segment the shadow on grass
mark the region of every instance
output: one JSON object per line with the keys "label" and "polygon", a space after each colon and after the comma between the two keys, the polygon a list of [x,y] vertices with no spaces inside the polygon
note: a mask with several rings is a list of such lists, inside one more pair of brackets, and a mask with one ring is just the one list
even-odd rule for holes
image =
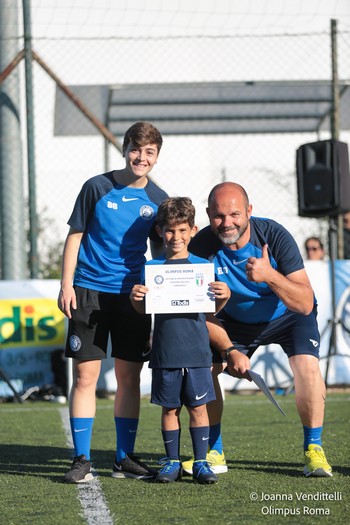
{"label": "shadow on grass", "polygon": [[[270,462],[266,461],[255,461],[243,460],[241,461],[238,460],[234,461],[227,461],[228,468],[235,470],[250,470],[269,473],[276,473],[287,476],[296,477],[300,477],[300,472],[303,468],[302,463],[279,462],[274,464]],[[350,476],[350,468],[347,467],[335,466],[332,465],[332,472],[340,474],[344,476]]]}
{"label": "shadow on grass", "polygon": [[[23,445],[0,444],[0,474],[4,474],[17,476],[29,475],[42,477],[55,482],[61,482],[63,476],[70,468],[73,457],[73,451],[64,447],[59,447]],[[114,458],[114,451],[98,450],[91,450],[91,460],[94,468],[100,477],[110,477],[111,475]],[[158,454],[140,454],[143,461],[153,466],[158,466],[158,461],[160,458]]]}
{"label": "shadow on grass", "polygon": [[[42,477],[55,482],[61,482],[64,474],[69,470],[73,455],[73,451],[64,447],[38,446],[2,444],[0,448],[0,474],[19,476],[28,475]],[[253,471],[278,474],[291,477],[300,477],[302,463],[280,462],[273,464],[267,461],[233,460],[235,461],[227,461],[230,471]],[[114,458],[114,451],[92,449],[91,458],[94,469],[99,477],[110,477]],[[154,468],[159,467],[160,454],[141,453],[139,454],[143,461]],[[333,473],[345,476],[350,476],[350,467],[333,466]],[[185,476],[184,480],[191,480],[191,476]]]}

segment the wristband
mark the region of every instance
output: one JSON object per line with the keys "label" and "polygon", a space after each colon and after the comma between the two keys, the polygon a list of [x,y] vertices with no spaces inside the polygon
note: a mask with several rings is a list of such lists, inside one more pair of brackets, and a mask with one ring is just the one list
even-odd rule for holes
{"label": "wristband", "polygon": [[[222,351],[221,354],[222,357],[224,361],[227,361],[228,355],[234,350],[235,350],[234,346],[232,346],[228,348],[227,349]],[[224,353],[224,358],[223,356]]]}

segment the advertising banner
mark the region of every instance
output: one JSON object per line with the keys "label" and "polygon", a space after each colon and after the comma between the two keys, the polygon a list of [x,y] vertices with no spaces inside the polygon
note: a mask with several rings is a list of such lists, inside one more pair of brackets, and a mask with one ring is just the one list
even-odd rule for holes
{"label": "advertising banner", "polygon": [[[57,297],[59,289],[59,280],[29,280],[27,281],[0,281],[0,368],[14,384],[16,389],[23,391],[33,386],[40,386],[53,382],[53,377],[51,361],[51,352],[56,349],[63,348],[65,337],[65,318],[57,306]],[[9,388],[1,381],[0,391]]]}
{"label": "advertising banner", "polygon": [[[0,368],[12,382],[18,392],[22,392],[31,387],[53,383],[51,355],[53,350],[64,349],[67,325],[67,320],[57,307],[57,298],[59,287],[59,280],[30,280],[26,281],[0,281]],[[334,318],[332,314],[331,264],[327,261],[306,261],[305,266],[318,301],[318,320],[321,337],[320,352],[320,365],[323,376],[327,375],[327,385],[350,385],[350,260],[339,261],[335,261],[335,298],[336,310]],[[287,357],[277,344],[258,348],[251,360],[252,369],[263,377],[268,387],[287,389],[293,387],[293,380]],[[102,364],[101,374],[98,384],[98,389],[114,393],[116,386],[113,359],[109,357]],[[225,374],[220,374],[220,383],[225,390],[255,388],[254,384],[233,378]],[[151,373],[145,363],[141,378],[141,394],[150,393]],[[5,382],[0,379],[0,397],[11,393]],[[332,330],[336,331],[336,345],[333,344]]]}

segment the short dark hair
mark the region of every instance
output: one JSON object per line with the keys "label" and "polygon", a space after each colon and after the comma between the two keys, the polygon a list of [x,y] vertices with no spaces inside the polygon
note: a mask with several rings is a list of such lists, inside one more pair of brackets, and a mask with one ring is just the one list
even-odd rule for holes
{"label": "short dark hair", "polygon": [[305,249],[307,248],[307,243],[310,241],[318,242],[321,249],[323,249],[323,244],[320,238],[316,236],[311,236],[307,238],[304,243]]}
{"label": "short dark hair", "polygon": [[163,141],[162,136],[158,129],[149,122],[140,121],[132,125],[126,132],[124,136],[123,145],[123,155],[129,144],[131,143],[138,147],[143,146],[149,144],[156,144],[159,153],[162,146]]}
{"label": "short dark hair", "polygon": [[191,199],[187,197],[170,197],[163,201],[160,205],[158,209],[157,218],[157,223],[161,228],[167,224],[173,223],[177,224],[184,223],[188,223],[192,229],[195,224],[195,208],[192,203]]}

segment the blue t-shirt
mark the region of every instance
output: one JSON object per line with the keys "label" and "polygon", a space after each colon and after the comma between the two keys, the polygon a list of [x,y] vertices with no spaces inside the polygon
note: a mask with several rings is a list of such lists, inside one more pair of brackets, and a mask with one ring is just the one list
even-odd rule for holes
{"label": "blue t-shirt", "polygon": [[77,231],[84,232],[80,247],[74,280],[74,284],[83,287],[111,293],[129,293],[135,283],[139,283],[141,270],[145,262],[145,255],[148,237],[157,242],[162,241],[155,231],[154,225],[159,205],[168,195],[150,180],[144,188],[134,188],[118,184],[113,177],[113,171],[92,178],[85,182],[78,196],[68,224]]}
{"label": "blue t-shirt", "polygon": [[262,247],[267,243],[271,266],[285,276],[289,274],[304,268],[304,264],[297,245],[291,234],[280,224],[270,219],[251,217],[250,222],[250,240],[244,247],[238,250],[231,250],[225,247],[218,238],[211,230],[209,226],[200,231],[192,240],[189,247],[192,252],[200,256],[205,257],[215,264],[216,279],[227,283],[231,291],[231,296],[224,309],[220,311],[219,317],[226,315],[237,321],[250,324],[267,322],[280,317],[286,312],[287,308],[284,304],[266,283],[255,283],[247,280],[245,266],[249,257],[262,258]]}
{"label": "blue t-shirt", "polygon": [[[150,364],[150,368],[181,368],[210,367],[212,363],[212,355],[210,347],[208,330],[206,324],[206,315],[203,313],[180,313],[176,314],[155,314],[154,326]],[[189,254],[188,259],[177,259],[167,260],[163,257],[149,261],[145,264],[195,264],[208,263],[208,260]]]}

